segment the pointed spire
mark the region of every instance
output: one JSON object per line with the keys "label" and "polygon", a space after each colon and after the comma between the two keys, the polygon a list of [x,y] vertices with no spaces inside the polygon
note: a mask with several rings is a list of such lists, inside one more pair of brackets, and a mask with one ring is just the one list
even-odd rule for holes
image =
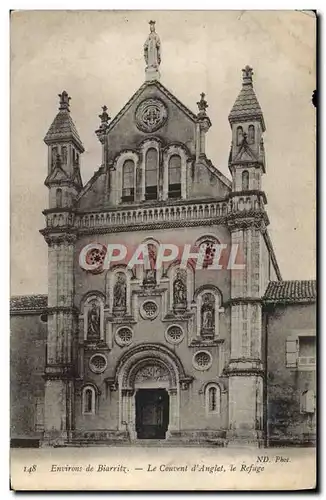
{"label": "pointed spire", "polygon": [[84,152],[84,148],[75,125],[70,114],[70,106],[69,102],[71,99],[65,90],[60,94],[58,95],[60,99],[59,104],[59,111],[53,121],[43,141],[48,145],[55,144],[61,141],[65,141],[66,142],[71,140],[73,142],[80,152]]}
{"label": "pointed spire", "polygon": [[161,62],[161,44],[160,39],[158,35],[155,31],[155,21],[149,21],[150,28],[150,32],[146,41],[144,45],[144,58],[146,63],[146,67],[145,71],[146,81],[160,80],[159,66]]}
{"label": "pointed spire", "polygon": [[228,118],[231,125],[232,123],[236,123],[248,120],[255,120],[260,121],[262,126],[262,130],[265,131],[265,125],[262,111],[253,88],[253,69],[247,65],[242,71],[243,75],[242,88],[233,106]]}
{"label": "pointed spire", "polygon": [[69,102],[71,99],[71,97],[69,97],[67,92],[65,90],[60,94],[58,94],[58,95],[60,99],[59,108],[60,112],[62,110],[67,110],[68,112],[70,111]]}

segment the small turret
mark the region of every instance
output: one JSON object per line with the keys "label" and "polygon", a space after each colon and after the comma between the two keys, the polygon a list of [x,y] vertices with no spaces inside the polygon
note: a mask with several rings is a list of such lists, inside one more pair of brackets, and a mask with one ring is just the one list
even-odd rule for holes
{"label": "small turret", "polygon": [[253,71],[251,67],[247,65],[242,71],[243,75],[242,88],[233,106],[228,118],[232,131],[232,138],[231,149],[229,157],[229,167],[233,180],[233,191],[250,190],[261,190],[261,174],[265,172],[265,155],[262,135],[266,129],[263,114],[253,88]]}
{"label": "small turret", "polygon": [[44,139],[45,144],[48,146],[48,174],[44,184],[49,188],[49,208],[63,208],[71,206],[77,194],[82,188],[82,181],[80,171],[80,154],[84,153],[84,148],[74,123],[70,114],[70,98],[67,92],[63,91],[59,96],[59,111],[52,123]]}

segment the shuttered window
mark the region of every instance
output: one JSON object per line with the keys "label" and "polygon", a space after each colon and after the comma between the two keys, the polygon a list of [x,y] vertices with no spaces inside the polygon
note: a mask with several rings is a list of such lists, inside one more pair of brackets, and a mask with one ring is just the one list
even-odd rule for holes
{"label": "shuttered window", "polygon": [[286,366],[289,367],[296,367],[297,365],[298,358],[299,352],[299,342],[298,337],[288,337],[286,341]]}

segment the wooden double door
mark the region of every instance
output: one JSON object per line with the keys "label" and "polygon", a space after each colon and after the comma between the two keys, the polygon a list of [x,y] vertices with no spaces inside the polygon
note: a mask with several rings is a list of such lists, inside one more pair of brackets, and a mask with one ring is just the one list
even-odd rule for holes
{"label": "wooden double door", "polygon": [[165,439],[169,421],[169,395],[165,389],[139,389],[136,394],[136,430],[138,439]]}

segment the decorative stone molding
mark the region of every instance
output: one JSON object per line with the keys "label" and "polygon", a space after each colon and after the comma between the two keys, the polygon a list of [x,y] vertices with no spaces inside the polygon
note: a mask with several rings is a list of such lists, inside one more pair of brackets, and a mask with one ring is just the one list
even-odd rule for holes
{"label": "decorative stone molding", "polygon": [[138,106],[135,113],[135,119],[137,127],[142,131],[148,133],[154,132],[163,126],[166,121],[168,117],[168,113],[167,109],[165,105],[160,99],[155,98],[150,98],[141,102]]}
{"label": "decorative stone molding", "polygon": [[159,309],[158,305],[155,301],[151,300],[145,300],[147,301],[143,302],[140,308],[140,314],[143,319],[146,319],[153,320],[157,317],[159,313]]}
{"label": "decorative stone molding", "polygon": [[70,245],[75,243],[77,239],[77,235],[74,233],[67,233],[63,232],[52,234],[48,231],[51,231],[46,229],[40,231],[43,235],[47,244],[51,247],[57,245]]}
{"label": "decorative stone molding", "polygon": [[127,346],[131,344],[133,340],[133,331],[130,327],[126,326],[122,326],[117,329],[117,330],[115,334],[115,340],[117,344],[121,347],[123,347]]}
{"label": "decorative stone molding", "polygon": [[168,370],[164,367],[157,364],[147,364],[142,367],[136,374],[134,382],[137,383],[149,380],[158,382],[163,381],[169,381],[169,375]]}
{"label": "decorative stone molding", "polygon": [[182,364],[177,355],[170,349],[162,344],[143,343],[130,348],[122,355],[117,364],[114,379],[110,380],[111,385],[120,386],[124,388],[133,388],[133,377],[141,367],[147,364],[159,364],[167,369],[170,377],[170,388],[177,388],[177,383],[182,381],[192,380],[192,378],[187,377]]}
{"label": "decorative stone molding", "polygon": [[165,332],[165,337],[167,341],[171,344],[177,344],[181,343],[184,338],[184,331],[180,325],[176,324],[169,325]]}
{"label": "decorative stone molding", "polygon": [[107,359],[105,355],[99,353],[95,353],[97,354],[92,355],[89,361],[89,366],[90,370],[94,373],[99,374],[104,372],[107,366]]}
{"label": "decorative stone molding", "polygon": [[199,203],[195,203],[180,205],[171,205],[159,207],[143,207],[88,214],[76,214],[75,225],[79,232],[83,233],[89,230],[94,233],[101,229],[106,229],[102,232],[114,232],[115,227],[123,230],[134,229],[136,225],[140,225],[140,229],[144,229],[144,227],[153,224],[153,229],[160,228],[160,222],[162,228],[166,225],[172,224],[178,226],[178,221],[182,226],[187,222],[196,221],[198,225],[208,225],[203,220],[210,220],[212,225],[220,221],[228,214],[228,201],[218,201],[220,202]]}
{"label": "decorative stone molding", "polygon": [[210,352],[205,350],[201,350],[196,352],[193,356],[192,362],[193,366],[196,370],[202,371],[206,371],[207,370],[211,367],[212,363],[212,356]]}

